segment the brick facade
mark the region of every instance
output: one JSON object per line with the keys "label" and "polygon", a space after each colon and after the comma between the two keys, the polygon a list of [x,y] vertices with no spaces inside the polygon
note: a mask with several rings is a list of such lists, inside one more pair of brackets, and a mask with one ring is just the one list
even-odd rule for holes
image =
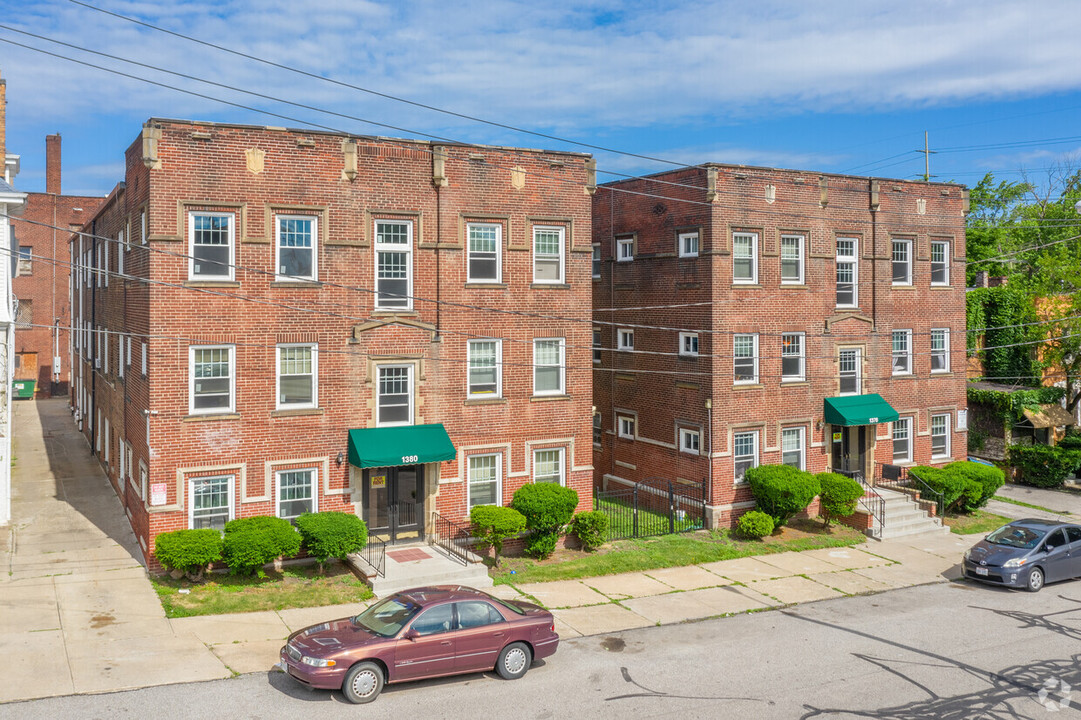
{"label": "brick facade", "polygon": [[[425,522],[433,510],[454,521],[466,518],[470,455],[498,456],[498,500],[506,505],[516,489],[535,477],[535,451],[557,450],[538,456],[589,504],[592,478],[590,435],[590,172],[586,155],[357,137],[260,127],[153,120],[127,151],[127,176],[71,245],[81,269],[74,281],[77,331],[72,350],[81,359],[71,392],[78,419],[122,498],[139,540],[151,555],[155,535],[194,524],[191,493],[213,485],[197,478],[226,478],[232,517],[279,513],[278,489],[290,471],[314,472],[317,509],[366,513],[363,488],[397,476],[385,470],[368,478],[349,462],[348,430],[370,427],[400,411],[410,424],[443,423],[457,451],[456,459],[422,466]],[[315,237],[314,281],[275,275],[281,265],[279,228]],[[496,388],[468,387],[470,339],[498,338],[501,376]],[[562,390],[534,394],[534,342],[549,337],[564,351]],[[376,254],[406,248],[412,286],[408,291],[376,279]],[[315,403],[279,403],[278,368],[300,373],[301,385]],[[551,240],[556,256],[535,282],[535,230]],[[493,256],[470,252],[470,222],[496,238]],[[200,240],[223,237],[232,266],[213,264],[222,246],[192,244],[198,227]],[[279,364],[281,348],[298,348],[305,363]],[[483,276],[498,268],[498,277],[469,281],[469,259]],[[407,392],[395,394],[397,373],[405,378]],[[214,381],[215,369],[225,368],[229,377]],[[317,371],[306,370],[314,353]]]}
{"label": "brick facade", "polygon": [[[964,216],[968,192],[959,185],[912,182],[713,164],[602,185],[593,199],[594,263],[594,333],[602,349],[594,354],[594,395],[601,442],[594,444],[595,480],[600,487],[658,477],[704,487],[713,522],[727,526],[754,503],[747,487],[735,481],[737,459],[754,464],[782,463],[782,440],[788,443],[787,459],[815,473],[847,463],[834,457],[835,432],[850,433],[851,465],[870,477],[882,463],[895,463],[891,422],[863,426],[863,463],[856,459],[860,433],[824,423],[824,399],[843,395],[840,362],[846,361],[845,390],[850,390],[858,366],[858,394],[879,393],[909,424],[911,449],[905,457],[899,440],[897,464],[938,464],[966,457],[965,388]],[[838,261],[856,277],[853,302],[838,297]],[[621,330],[633,346],[633,352],[618,350]],[[898,331],[899,357],[894,358],[894,332]]]}

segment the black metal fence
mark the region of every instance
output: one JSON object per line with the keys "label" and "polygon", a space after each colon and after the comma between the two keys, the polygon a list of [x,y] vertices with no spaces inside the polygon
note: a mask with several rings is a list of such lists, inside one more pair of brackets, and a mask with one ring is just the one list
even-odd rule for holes
{"label": "black metal fence", "polygon": [[594,508],[606,514],[609,519],[608,540],[647,537],[699,530],[705,527],[705,511],[704,484],[691,484],[658,479],[649,479],[628,486],[604,491],[595,491]]}
{"label": "black metal fence", "polygon": [[469,526],[456,523],[441,516],[436,512],[432,512],[432,527],[434,537],[430,538],[431,542],[442,549],[452,557],[459,560],[464,564],[468,564],[473,554],[471,548],[475,540],[472,536]]}
{"label": "black metal fence", "polygon": [[876,469],[875,486],[905,493],[914,496],[918,494],[920,500],[934,503],[938,517],[943,517],[945,512],[944,496],[914,474],[909,473],[905,467],[890,464],[878,463]]}
{"label": "black metal fence", "polygon": [[386,546],[386,542],[376,537],[369,537],[367,545],[358,553],[363,560],[372,568],[377,576],[381,577],[385,577]]}

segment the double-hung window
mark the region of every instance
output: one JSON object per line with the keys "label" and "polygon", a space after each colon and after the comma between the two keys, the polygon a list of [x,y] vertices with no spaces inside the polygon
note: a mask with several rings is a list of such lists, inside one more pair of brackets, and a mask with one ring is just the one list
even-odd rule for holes
{"label": "double-hung window", "polygon": [[486,282],[497,283],[501,281],[501,273],[500,252],[502,245],[502,225],[489,223],[468,223],[467,227],[468,245],[468,253],[467,282]]}
{"label": "double-hung window", "polygon": [[734,384],[758,383],[758,334],[736,334],[733,341],[734,369]]}
{"label": "double-hung window", "polygon": [[949,357],[949,328],[936,328],[931,330],[930,336],[931,354],[931,373],[949,372],[950,368]]}
{"label": "double-hung window", "polygon": [[694,455],[699,455],[701,450],[701,434],[699,429],[679,428],[679,448],[681,452],[688,453]]}
{"label": "double-hung window", "polygon": [[412,264],[413,222],[406,220],[380,220],[375,222],[375,263],[376,286],[375,309],[412,309]]}
{"label": "double-hung window", "polygon": [[560,284],[564,282],[564,271],[563,262],[565,239],[565,228],[554,226],[534,226],[533,231],[533,279],[534,283]]}
{"label": "double-hung window", "polygon": [[534,450],[533,457],[533,482],[538,483],[549,483],[564,485],[564,448],[554,448],[552,449]]}
{"label": "double-hung window", "polygon": [[616,256],[617,262],[629,262],[634,260],[634,246],[635,240],[633,236],[630,237],[616,238],[616,248],[617,252]]}
{"label": "double-hung window", "polygon": [[907,463],[912,461],[912,447],[911,443],[912,431],[912,417],[901,417],[892,423],[892,438],[893,446],[892,457],[894,463]]}
{"label": "double-hung window", "polygon": [[277,217],[276,263],[278,280],[307,280],[314,281],[318,279],[317,260],[317,239],[318,235],[317,220],[314,216],[298,216],[282,215]]}
{"label": "double-hung window", "polygon": [[947,241],[932,241],[930,244],[931,266],[931,285],[945,286],[950,284],[949,269],[949,252],[950,243]]}
{"label": "double-hung window", "polygon": [[592,333],[592,360],[594,364],[599,364],[602,360],[602,330],[599,328],[593,328]]}
{"label": "double-hung window", "polygon": [[468,340],[468,363],[469,367],[468,388],[468,395],[472,398],[496,398],[501,397],[501,341],[492,339]]}
{"label": "double-hung window", "polygon": [[603,442],[603,432],[602,417],[600,413],[593,414],[593,429],[592,434],[593,444],[596,446],[601,446]]}
{"label": "double-hung window", "polygon": [[634,416],[620,415],[617,418],[617,436],[621,438],[634,440],[636,436],[636,419]]}
{"label": "double-hung window", "polygon": [[747,470],[758,466],[758,431],[733,433],[733,450],[734,478],[737,483],[745,482],[745,475]]}
{"label": "double-hung window", "polygon": [[757,233],[734,233],[733,238],[733,282],[739,284],[757,284],[757,271],[758,237]]}
{"label": "double-hung window", "polygon": [[699,233],[695,231],[693,232],[680,233],[678,236],[678,253],[679,257],[689,258],[698,257],[699,253]]}
{"label": "double-hung window", "polygon": [[223,530],[226,523],[234,517],[234,476],[192,478],[189,482],[189,528],[194,529],[202,529],[206,528]]}
{"label": "double-hung window", "polygon": [[836,307],[856,307],[858,303],[858,257],[857,253],[858,243],[857,238],[837,238],[836,265]]}
{"label": "double-hung window", "polygon": [[117,245],[117,271],[118,277],[123,277],[125,273],[124,266],[124,258],[126,249],[126,245],[124,241],[125,237],[124,231],[122,230],[118,232]]}
{"label": "double-hung window", "polygon": [[276,472],[277,488],[277,517],[293,521],[303,513],[317,512],[317,485],[318,471],[312,467],[308,469],[282,471]]}
{"label": "double-hung window", "polygon": [[781,460],[782,464],[791,466],[801,470],[804,469],[804,427],[797,427],[795,428],[784,428],[781,432]]}
{"label": "double-hung window", "polygon": [[316,344],[303,345],[278,345],[276,350],[277,354],[277,363],[278,409],[301,408],[317,408],[318,353]]}
{"label": "double-hung window", "polygon": [[534,340],[534,395],[559,395],[564,394],[564,359],[565,355],[563,338],[539,338]]}
{"label": "double-hung window", "polygon": [[931,444],[932,458],[944,458],[950,456],[950,440],[949,436],[950,414],[938,414],[930,417]]}
{"label": "double-hung window", "polygon": [[699,337],[698,333],[692,332],[681,332],[679,335],[679,355],[686,357],[697,357],[699,354]]}
{"label": "double-hung window", "polygon": [[618,340],[617,345],[617,349],[623,351],[632,351],[634,348],[634,330],[620,328],[617,332],[617,336]]}
{"label": "double-hung window", "polygon": [[804,280],[804,249],[805,239],[803,235],[782,235],[780,248],[781,270],[781,284],[802,284]]}
{"label": "double-hung window", "polygon": [[892,330],[892,375],[907,375],[912,373],[912,335],[911,330]]}
{"label": "double-hung window", "polygon": [[912,285],[912,241],[908,239],[892,239],[892,284],[897,285]]}
{"label": "double-hung window", "polygon": [[839,350],[838,356],[839,376],[839,395],[857,395],[861,393],[862,370],[861,365],[861,353],[859,348],[845,348]]}
{"label": "double-hung window", "polygon": [[189,406],[190,413],[197,414],[232,412],[235,406],[234,400],[235,392],[234,345],[224,346],[193,346],[189,348],[190,401]]}
{"label": "double-hung window", "polygon": [[486,454],[484,455],[471,455],[468,459],[468,508],[480,505],[501,505],[500,481],[501,477],[501,454]]}
{"label": "double-hung window", "polygon": [[220,280],[231,281],[234,277],[234,259],[235,243],[234,214],[194,212],[189,214],[189,280]]}
{"label": "double-hung window", "polygon": [[804,381],[805,377],[805,356],[804,343],[805,337],[804,333],[785,333],[781,335],[782,343],[781,357],[782,371],[782,382]]}
{"label": "double-hung window", "polygon": [[601,276],[601,271],[602,265],[600,243],[592,243],[592,279],[599,279]]}
{"label": "double-hung window", "polygon": [[413,421],[412,365],[380,365],[377,372],[377,426],[411,425]]}

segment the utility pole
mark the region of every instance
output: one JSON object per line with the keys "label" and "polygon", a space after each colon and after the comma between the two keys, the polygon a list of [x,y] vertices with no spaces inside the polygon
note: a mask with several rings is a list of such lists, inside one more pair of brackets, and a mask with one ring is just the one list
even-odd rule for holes
{"label": "utility pole", "polygon": [[923,150],[918,152],[922,152],[925,156],[925,165],[924,182],[929,182],[930,178],[932,177],[929,171],[929,158],[930,154],[937,154],[929,150],[928,132],[925,130],[925,145]]}

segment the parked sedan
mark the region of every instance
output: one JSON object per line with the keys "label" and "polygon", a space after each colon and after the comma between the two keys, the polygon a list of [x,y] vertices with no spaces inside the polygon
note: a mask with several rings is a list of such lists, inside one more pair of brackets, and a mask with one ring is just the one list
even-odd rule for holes
{"label": "parked sedan", "polygon": [[436,586],[406,590],[383,599],[356,616],[308,627],[292,634],[280,652],[279,668],[295,679],[311,688],[340,689],[351,703],[369,703],[379,695],[384,684],[492,670],[507,680],[521,678],[534,661],[555,654],[559,640],[551,613],[532,603],[502,600],[475,589],[458,586]]}
{"label": "parked sedan", "polygon": [[1081,577],[1081,528],[1077,525],[1038,519],[1025,519],[1012,522],[996,530],[965,553],[963,563],[965,577],[979,581],[1026,589],[1032,592],[1038,592],[1045,583]]}

